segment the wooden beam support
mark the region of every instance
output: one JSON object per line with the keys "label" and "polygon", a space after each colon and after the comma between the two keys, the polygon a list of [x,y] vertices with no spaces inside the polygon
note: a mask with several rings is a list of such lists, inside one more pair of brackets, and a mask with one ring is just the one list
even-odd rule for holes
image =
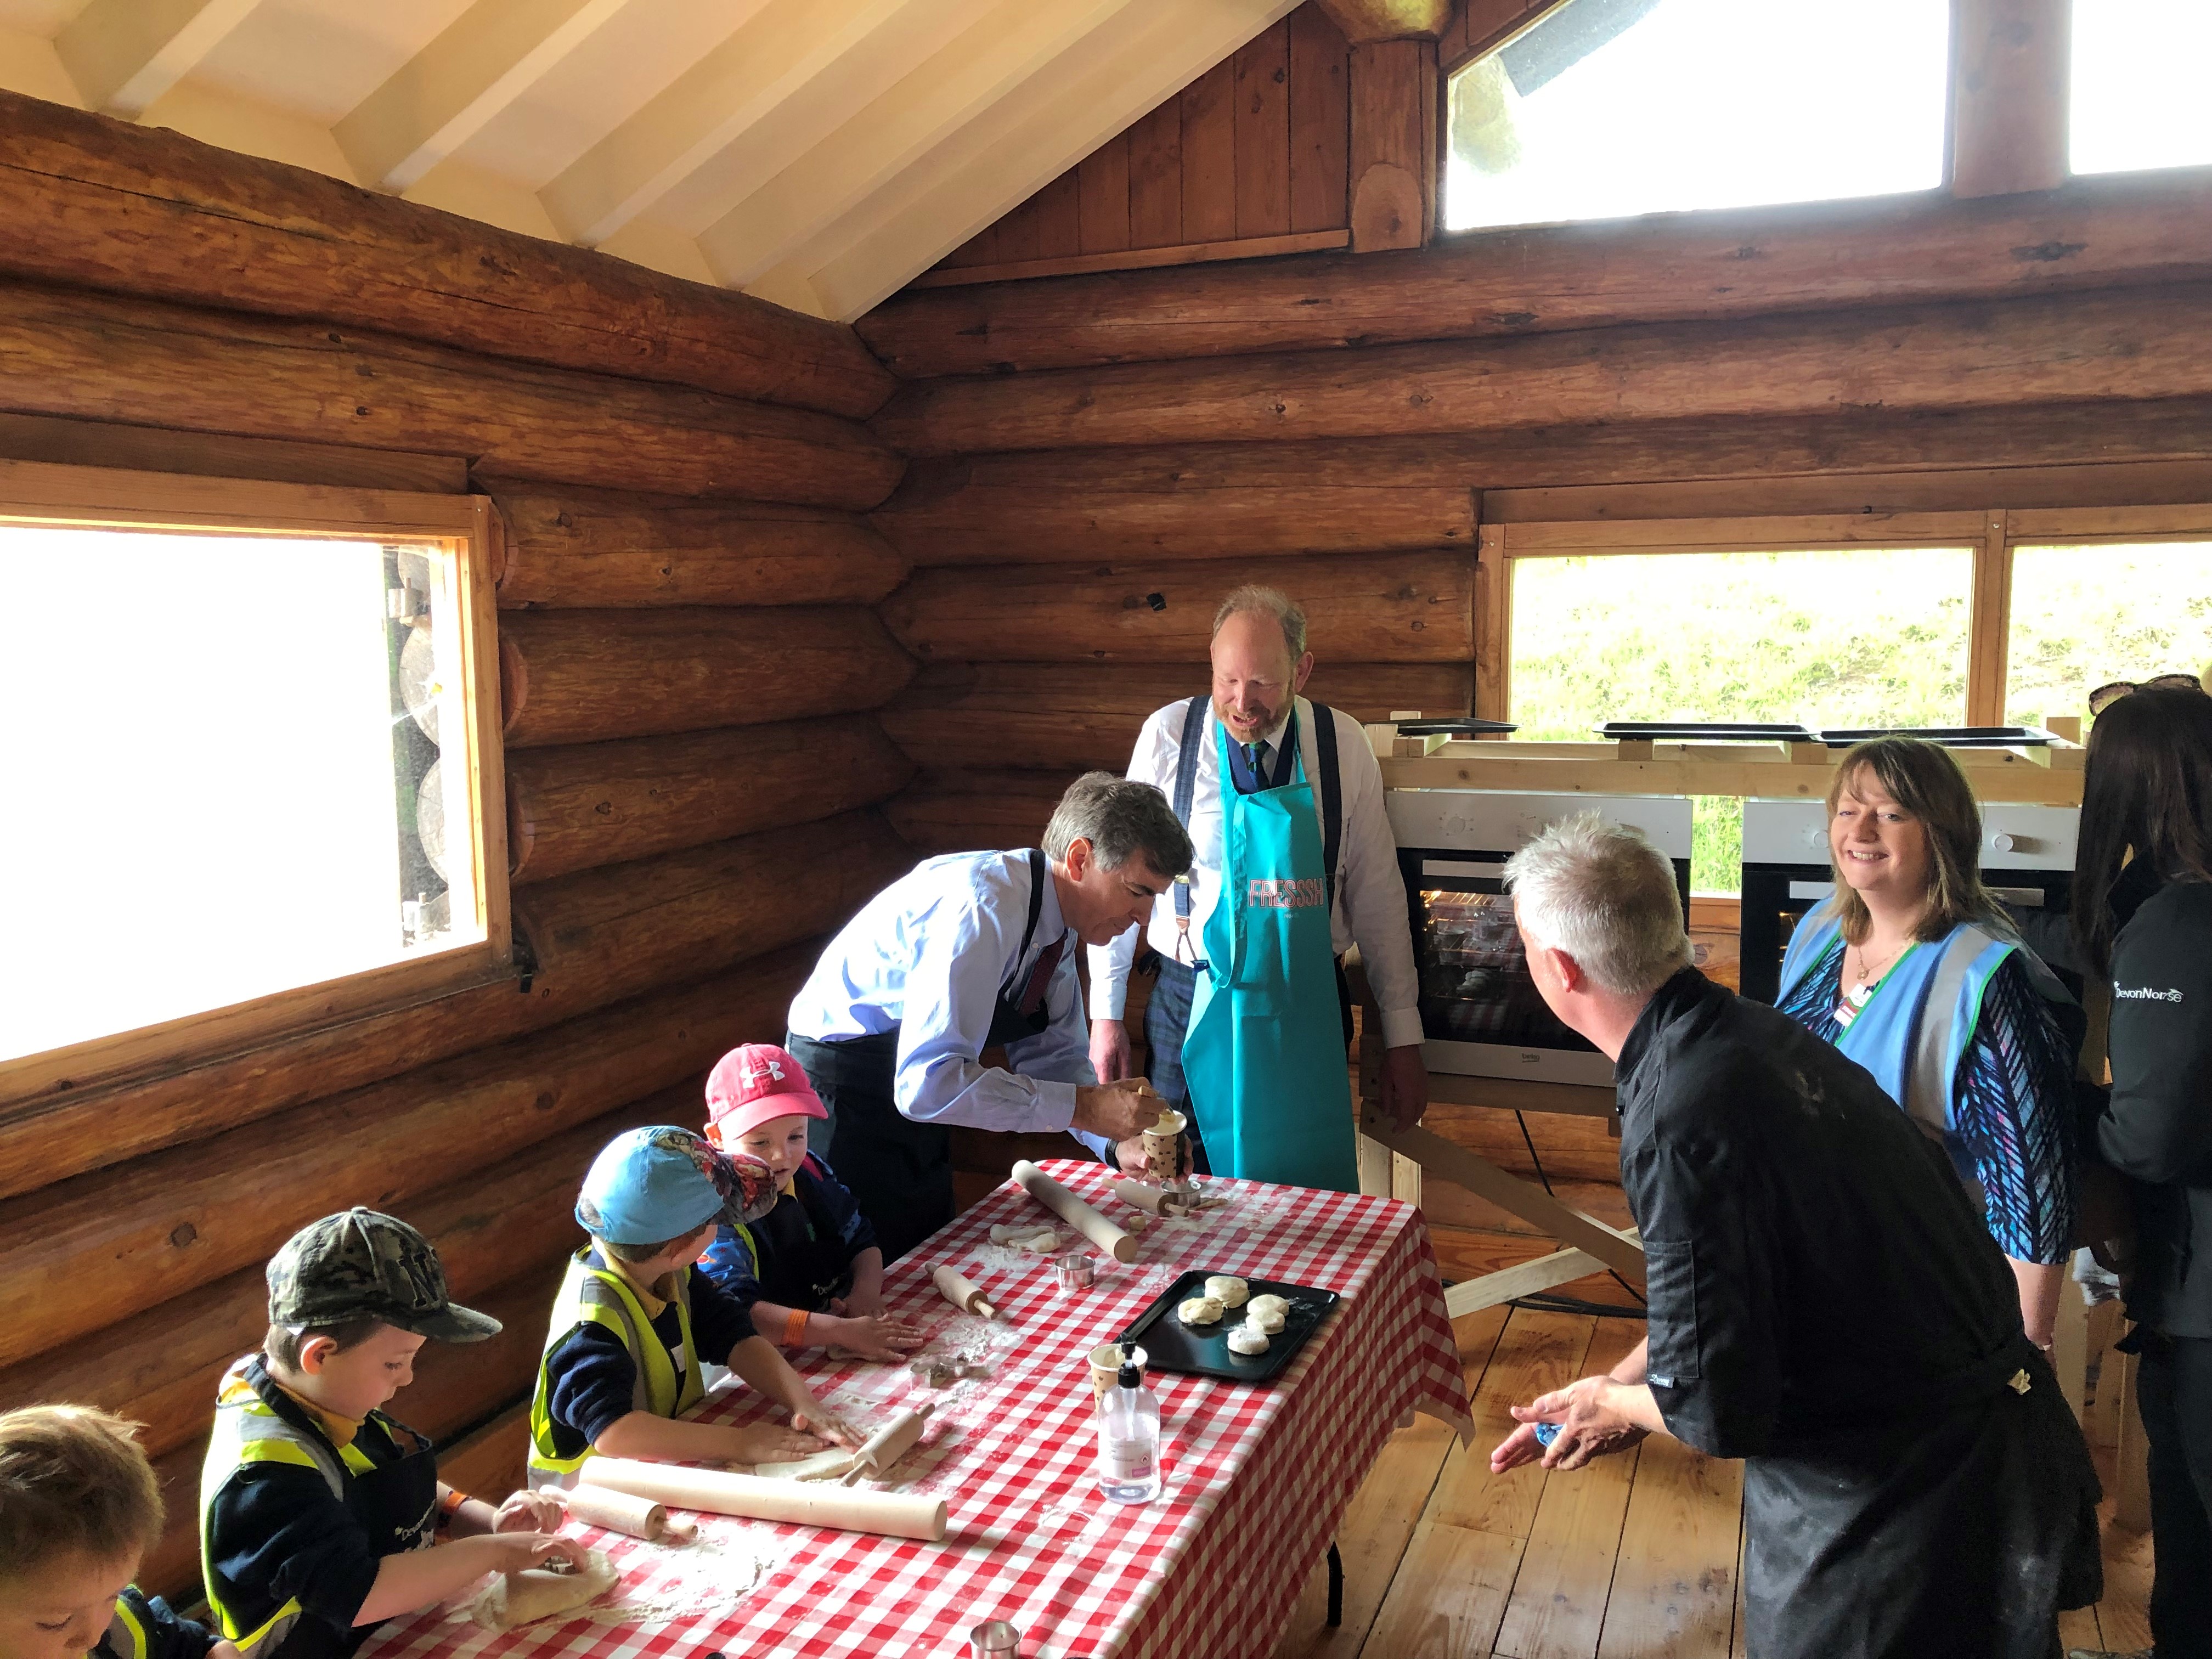
{"label": "wooden beam support", "polygon": [[873,412],[893,383],[849,330],[739,295],[362,190],[320,174],[0,91],[0,127],[9,137],[0,160],[0,273],[397,334],[503,358],[690,386],[726,395],[858,417]]}
{"label": "wooden beam support", "polygon": [[1571,1281],[1605,1272],[1606,1263],[1580,1249],[1568,1249],[1449,1286],[1444,1295],[1448,1316],[1455,1319],[1526,1296],[1535,1295]]}
{"label": "wooden beam support", "polygon": [[878,532],[848,514],[793,506],[700,501],[580,489],[543,491],[490,485],[507,529],[505,564],[497,588],[500,608],[654,608],[691,605],[764,606],[875,604],[905,579],[907,562]]}
{"label": "wooden beam support", "polygon": [[1496,431],[1534,425],[1572,427],[1688,416],[1840,415],[1878,404],[1887,412],[2073,401],[2128,402],[2212,392],[2212,335],[2203,325],[2212,287],[2195,284],[1863,312],[1634,326],[1501,340],[1389,346],[1348,355],[1310,352],[910,383],[876,419],[876,428],[908,454]]}
{"label": "wooden beam support", "polygon": [[2212,277],[2212,167],[2079,179],[2045,193],[1960,202],[1940,191],[1883,198],[1653,216],[1645,220],[1455,234],[1390,261],[1320,254],[1279,264],[1085,276],[1053,283],[898,293],[856,323],[860,334],[897,374],[915,378],[1528,333],[2184,281]]}
{"label": "wooden beam support", "polygon": [[258,8],[261,0],[92,0],[54,37],[55,50],[88,107],[125,118],[135,118],[194,69]]}
{"label": "wooden beam support", "polygon": [[1437,106],[1439,87],[1436,40],[1432,38],[1391,38],[1352,45],[1350,60],[1350,210],[1352,253],[1425,247],[1436,225],[1438,157]]}
{"label": "wooden beam support", "polygon": [[902,787],[915,769],[872,716],[863,714],[551,748],[519,750],[508,756],[506,778],[509,858],[516,885],[789,825],[878,804]]}
{"label": "wooden beam support", "polygon": [[896,695],[911,676],[914,665],[868,610],[851,606],[744,610],[703,608],[507,612],[501,620],[500,648],[506,744],[510,750],[739,726],[867,709]]}
{"label": "wooden beam support", "polygon": [[1950,191],[1960,198],[2053,190],[2068,179],[2068,118],[2072,0],[1954,0]]}
{"label": "wooden beam support", "polygon": [[1406,39],[1437,40],[1452,21],[1457,0],[1314,0],[1319,9],[1334,21],[1352,46]]}
{"label": "wooden beam support", "polygon": [[493,1042],[531,1033],[657,988],[684,983],[833,931],[912,859],[878,813],[861,811],[562,878],[516,893],[514,925],[534,958],[527,982],[507,981],[153,1077],[88,1074],[48,1096],[9,1103],[0,1115],[0,1197],[24,1194],[81,1173],[217,1135],[343,1091],[374,1085]]}
{"label": "wooden beam support", "polygon": [[[1097,662],[1195,662],[1204,658],[1219,598],[1252,574],[1247,564],[1197,562],[1090,568],[1061,564],[922,570],[879,609],[899,642],[921,659],[975,662],[1064,659]],[[1432,552],[1386,556],[1325,556],[1285,562],[1269,574],[1297,595],[1310,617],[1313,636],[1341,659],[1365,662],[1466,662],[1471,646],[1472,570],[1462,554]]]}
{"label": "wooden beam support", "polygon": [[403,192],[486,126],[622,9],[628,0],[477,0],[439,35],[336,124],[331,134],[363,181],[386,191]]}

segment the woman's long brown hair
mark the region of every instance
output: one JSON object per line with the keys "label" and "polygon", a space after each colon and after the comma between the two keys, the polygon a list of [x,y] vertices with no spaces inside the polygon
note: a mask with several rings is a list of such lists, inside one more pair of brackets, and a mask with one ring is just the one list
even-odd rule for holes
{"label": "woman's long brown hair", "polygon": [[[1831,825],[1840,795],[1867,769],[1899,806],[1923,827],[1929,851],[1929,880],[1926,908],[1913,933],[1923,943],[1945,938],[1960,921],[2002,919],[2002,911],[1980,879],[1978,863],[1983,823],[1978,805],[1960,767],[1946,749],[1923,739],[1895,735],[1865,740],[1849,750],[1837,765],[1826,802]],[[1872,923],[1865,902],[1845,879],[1831,844],[1831,857],[1839,919],[1845,939],[1854,945],[1864,943]]]}
{"label": "woman's long brown hair", "polygon": [[2130,857],[2146,861],[2162,880],[2212,881],[2212,696],[2200,690],[2176,688],[2139,690],[2120,698],[2097,716],[2089,739],[2071,910],[2071,931],[2085,970],[2099,979],[2110,974],[2114,925],[2109,898]]}

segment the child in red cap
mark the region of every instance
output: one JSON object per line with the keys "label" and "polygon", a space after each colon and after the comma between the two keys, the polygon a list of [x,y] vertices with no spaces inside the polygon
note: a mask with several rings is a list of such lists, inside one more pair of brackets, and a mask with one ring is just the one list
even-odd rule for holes
{"label": "child in red cap", "polygon": [[724,1152],[748,1154],[767,1164],[778,1182],[780,1199],[769,1214],[739,1226],[725,1221],[700,1267],[715,1283],[747,1307],[757,1331],[782,1347],[835,1345],[875,1359],[896,1362],[923,1339],[918,1327],[886,1311],[882,1295],[883,1257],[869,1223],[824,1162],[807,1150],[808,1123],[829,1115],[799,1063],[781,1048],[755,1043],[735,1049],[718,1062],[707,1084],[708,1139]]}

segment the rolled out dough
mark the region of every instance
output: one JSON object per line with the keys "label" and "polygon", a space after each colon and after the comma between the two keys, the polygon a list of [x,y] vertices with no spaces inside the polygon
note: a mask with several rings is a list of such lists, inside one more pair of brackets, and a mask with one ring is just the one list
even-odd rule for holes
{"label": "rolled out dough", "polygon": [[477,1621],[496,1632],[510,1632],[532,1623],[568,1613],[592,1601],[613,1587],[619,1576],[605,1553],[592,1550],[584,1571],[566,1572],[535,1568],[499,1577],[477,1605]]}

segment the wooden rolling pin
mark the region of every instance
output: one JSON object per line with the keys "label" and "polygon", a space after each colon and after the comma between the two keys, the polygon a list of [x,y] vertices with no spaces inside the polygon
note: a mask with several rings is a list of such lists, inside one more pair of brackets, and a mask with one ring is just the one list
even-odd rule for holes
{"label": "wooden rolling pin", "polygon": [[950,1265],[939,1265],[933,1273],[933,1281],[942,1295],[951,1304],[963,1311],[990,1319],[997,1318],[996,1309],[981,1289]]}
{"label": "wooden rolling pin", "polygon": [[731,1472],[597,1455],[589,1465],[594,1485],[680,1508],[778,1522],[935,1541],[942,1540],[946,1532],[946,1503],[941,1498],[762,1479]]}
{"label": "wooden rolling pin", "polygon": [[1163,1189],[1133,1179],[1115,1178],[1110,1183],[1114,1194],[1127,1204],[1157,1217],[1164,1215],[1166,1195]]}
{"label": "wooden rolling pin", "polygon": [[1133,1261],[1139,1245],[1137,1239],[1100,1213],[1086,1201],[1053,1179],[1031,1161],[1017,1161],[1012,1174],[1029,1194],[1062,1217],[1117,1261],[1126,1263]]}
{"label": "wooden rolling pin", "polygon": [[928,1401],[918,1408],[905,1410],[874,1434],[854,1454],[854,1466],[843,1478],[842,1484],[849,1487],[863,1478],[880,1475],[915,1444],[936,1404]]}
{"label": "wooden rolling pin", "polygon": [[696,1534],[696,1528],[684,1522],[671,1523],[665,1506],[643,1498],[602,1489],[586,1484],[558,1494],[570,1517],[602,1528],[651,1541],[682,1541]]}

